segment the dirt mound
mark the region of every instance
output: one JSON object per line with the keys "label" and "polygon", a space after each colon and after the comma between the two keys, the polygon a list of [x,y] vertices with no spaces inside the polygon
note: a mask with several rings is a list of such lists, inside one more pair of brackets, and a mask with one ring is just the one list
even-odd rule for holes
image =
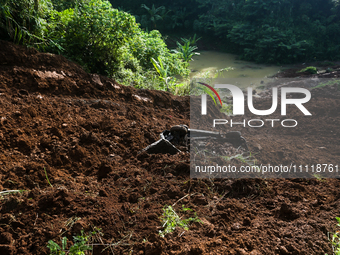
{"label": "dirt mound", "polygon": [[[190,154],[186,151],[173,155],[150,155],[137,152],[158,139],[160,132],[177,124],[189,124],[190,102],[189,97],[176,97],[166,92],[141,90],[121,85],[106,77],[88,74],[75,64],[68,61],[63,57],[42,53],[0,41],[0,151],[0,190],[25,190],[20,194],[0,195],[0,254],[48,254],[47,241],[52,240],[60,243],[60,236],[67,236],[69,240],[82,229],[89,231],[96,227],[101,228],[103,243],[112,246],[96,245],[93,254],[169,254],[314,254],[332,253],[332,249],[327,239],[327,232],[332,231],[339,212],[339,181],[335,179],[320,180],[298,179],[239,179],[201,180],[189,179]],[[259,163],[290,163],[292,159],[302,163],[339,163],[339,113],[338,98],[330,98],[320,92],[307,106],[317,118],[306,120],[301,117],[301,127],[297,135],[281,128],[273,129],[267,128],[263,133],[251,128],[241,130]],[[193,223],[188,231],[178,229],[162,238],[157,234],[162,228],[160,218],[164,205],[173,205],[176,212],[185,219],[194,213],[181,211],[182,205],[194,210],[202,222]],[[258,102],[259,107],[267,107],[271,101],[266,99]],[[45,170],[52,186],[47,181]],[[293,116],[300,117],[298,112]]]}

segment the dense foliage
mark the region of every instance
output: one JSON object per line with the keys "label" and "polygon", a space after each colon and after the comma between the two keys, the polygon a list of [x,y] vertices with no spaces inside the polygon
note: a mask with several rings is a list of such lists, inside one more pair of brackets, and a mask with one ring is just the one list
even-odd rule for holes
{"label": "dense foliage", "polygon": [[196,52],[196,45],[182,39],[183,43],[177,42],[177,48],[171,51],[167,47],[159,31],[187,38],[196,33],[203,37],[218,41],[230,52],[238,54],[244,59],[258,62],[279,64],[315,60],[340,60],[340,0],[189,0],[183,1],[175,0],[149,1],[142,3],[138,0],[96,0],[20,0],[0,0],[0,38],[20,44],[31,46],[43,51],[62,54],[79,63],[89,71],[111,76],[125,84],[131,84],[137,87],[175,90],[178,86],[176,77],[189,75],[188,63]]}
{"label": "dense foliage", "polygon": [[152,58],[159,58],[167,68],[169,77],[177,75],[185,76],[189,74],[188,63],[184,61],[181,54],[170,52],[161,35],[157,30],[146,32],[141,29],[131,14],[113,8],[107,0],[75,0],[71,1],[29,0],[16,1],[12,0],[1,0],[0,35],[2,39],[12,40],[16,43],[35,47],[41,50],[56,53],[61,53],[85,67],[90,72],[107,75],[115,78],[126,84],[132,84],[137,87],[147,87],[159,89],[166,89],[166,83],[159,76],[152,62]]}
{"label": "dense foliage", "polygon": [[33,45],[38,48],[43,48],[50,44],[55,43],[49,39],[49,34],[48,23],[46,19],[51,14],[52,4],[47,0],[41,0],[40,2],[37,0],[32,1],[28,0],[19,1],[7,0],[0,0],[0,39],[10,40],[18,44]]}
{"label": "dense foliage", "polygon": [[193,31],[209,37],[213,36],[221,42],[229,52],[240,54],[242,58],[258,62],[277,63],[289,63],[312,60],[340,60],[340,8],[338,0],[195,0],[183,1],[175,0],[171,1],[167,0],[158,1],[152,0],[147,1],[150,9],[154,4],[154,9],[161,8],[155,14],[161,17],[152,21],[152,15],[143,8],[138,0],[111,0],[113,5],[118,6],[129,11],[134,14],[143,26],[150,29],[155,26],[162,31],[169,31],[186,33]]}

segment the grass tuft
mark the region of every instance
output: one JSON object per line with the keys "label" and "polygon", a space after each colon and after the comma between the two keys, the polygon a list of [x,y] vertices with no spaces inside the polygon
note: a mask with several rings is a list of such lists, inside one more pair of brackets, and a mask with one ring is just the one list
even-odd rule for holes
{"label": "grass tuft", "polygon": [[44,166],[44,170],[47,181],[52,188],[53,188],[53,187],[49,180],[46,169]]}

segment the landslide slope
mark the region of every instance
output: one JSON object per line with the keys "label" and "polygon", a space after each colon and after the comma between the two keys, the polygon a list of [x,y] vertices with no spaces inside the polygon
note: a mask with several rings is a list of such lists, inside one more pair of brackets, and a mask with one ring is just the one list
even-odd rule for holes
{"label": "landslide slope", "polygon": [[[104,235],[101,240],[95,239],[94,243],[112,245],[95,245],[93,254],[318,254],[333,252],[326,236],[333,228],[340,209],[339,181],[335,179],[320,180],[314,179],[248,179],[192,180],[189,173],[190,156],[188,152],[182,152],[176,155],[147,155],[138,151],[157,140],[160,132],[177,124],[189,124],[190,102],[189,97],[176,97],[166,92],[143,90],[121,85],[106,77],[86,73],[77,65],[60,56],[41,53],[0,40],[0,190],[23,190],[21,194],[0,195],[0,254],[48,254],[47,241],[52,240],[60,243],[60,236],[67,236],[69,240],[83,228],[86,232],[98,227]],[[328,88],[318,92],[315,100],[308,106],[320,119],[301,120],[301,128],[298,136],[281,128],[275,129],[266,128],[264,133],[245,128],[242,132],[259,163],[290,163],[293,159],[298,163],[339,163],[339,110],[337,92],[324,93]],[[181,212],[182,205],[194,210],[202,222],[192,224],[187,232],[179,229],[163,238],[157,232],[162,229],[160,219],[164,205],[173,205],[177,213],[184,218],[192,216],[189,212]],[[259,103],[266,107],[270,102],[270,98]],[[52,185],[48,183],[44,168]]]}

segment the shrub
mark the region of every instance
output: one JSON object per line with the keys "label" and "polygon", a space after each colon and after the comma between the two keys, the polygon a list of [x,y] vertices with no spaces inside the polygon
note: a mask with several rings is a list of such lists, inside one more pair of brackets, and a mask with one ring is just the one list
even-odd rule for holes
{"label": "shrub", "polygon": [[44,49],[49,44],[54,42],[50,40],[49,36],[47,18],[50,14],[52,7],[50,0],[23,0],[19,1],[11,0],[1,0],[0,11],[0,35],[2,39],[10,40],[17,44],[33,46],[39,49]]}
{"label": "shrub", "polygon": [[303,69],[302,68],[299,72],[298,70],[298,73],[307,72],[311,74],[317,74],[317,68],[313,66],[308,66],[310,67],[307,67]]}
{"label": "shrub", "polygon": [[90,0],[89,2],[83,1],[74,10],[74,18],[69,21],[66,26],[65,41],[63,45],[67,52],[67,55],[87,68],[91,72],[106,75],[112,75],[113,72],[116,71],[120,60],[118,53],[119,48],[125,44],[132,36],[137,31],[138,27],[133,16],[127,13],[113,9],[108,1],[96,0]]}
{"label": "shrub", "polygon": [[153,65],[152,59],[159,59],[167,68],[168,77],[185,76],[189,74],[188,64],[181,59],[181,54],[170,52],[161,35],[156,29],[150,32],[142,31],[131,14],[113,8],[107,0],[74,0],[68,1],[46,0],[25,0],[21,1],[7,0],[0,0],[4,3],[0,6],[0,33],[1,37],[23,45],[33,46],[44,51],[62,54],[83,66],[87,71],[113,77],[123,84],[143,87],[161,89],[165,88],[164,80],[158,79],[158,74]]}
{"label": "shrub", "polygon": [[160,58],[162,62],[166,64],[169,68],[168,72],[170,76],[178,75],[185,76],[189,75],[188,63],[182,62],[180,54],[172,53],[170,51],[162,38],[161,34],[156,30],[149,32],[145,32],[139,29],[127,46],[128,52],[131,52],[133,56],[138,60],[141,67],[145,70],[149,70],[153,68],[152,58],[156,59]]}

